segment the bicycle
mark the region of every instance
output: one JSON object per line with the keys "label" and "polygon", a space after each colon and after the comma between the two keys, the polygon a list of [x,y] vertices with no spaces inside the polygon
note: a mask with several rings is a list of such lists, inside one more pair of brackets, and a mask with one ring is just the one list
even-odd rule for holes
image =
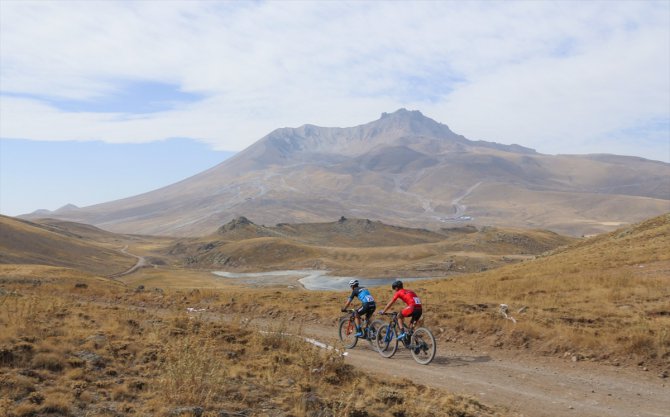
{"label": "bicycle", "polygon": [[[356,332],[355,318],[356,314],[356,309],[349,309],[349,317],[342,317],[339,322],[338,330],[340,339],[344,344],[345,348],[350,349],[356,346],[359,338],[355,336]],[[365,326],[361,326],[363,333],[362,339],[368,340],[372,348],[375,342],[377,334],[377,329],[383,325],[382,320],[375,320],[369,323],[365,320]]]}
{"label": "bicycle", "polygon": [[[427,365],[434,359],[436,352],[436,341],[431,331],[424,327],[420,327],[415,330],[412,325],[406,331],[406,335],[402,340],[404,347],[410,350],[412,356],[416,362],[423,365]],[[394,312],[381,314],[390,316],[389,323],[378,328],[375,346],[380,355],[386,358],[392,357],[396,352],[398,348],[398,340],[396,336],[398,333],[398,324],[397,317],[399,313]]]}

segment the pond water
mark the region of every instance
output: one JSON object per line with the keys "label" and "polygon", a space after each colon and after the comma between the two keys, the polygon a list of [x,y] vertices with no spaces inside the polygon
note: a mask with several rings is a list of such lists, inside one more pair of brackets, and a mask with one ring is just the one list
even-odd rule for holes
{"label": "pond water", "polygon": [[[392,282],[399,278],[377,278],[345,277],[328,275],[329,271],[323,270],[285,270],[281,271],[276,271],[252,273],[237,273],[221,271],[214,271],[213,274],[223,278],[236,279],[243,283],[260,286],[267,285],[288,284],[297,281],[307,290],[322,290],[349,291],[348,282],[352,279],[358,279],[361,286],[369,287],[390,286]],[[401,277],[401,281],[412,281],[430,279],[432,278],[408,277]]]}

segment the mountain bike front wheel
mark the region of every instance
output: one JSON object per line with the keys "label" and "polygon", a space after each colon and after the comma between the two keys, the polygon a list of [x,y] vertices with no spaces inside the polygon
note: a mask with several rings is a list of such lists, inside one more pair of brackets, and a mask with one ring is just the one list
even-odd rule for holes
{"label": "mountain bike front wheel", "polygon": [[375,346],[380,355],[386,358],[390,358],[396,353],[398,346],[398,341],[395,336],[395,331],[391,325],[385,325],[378,329],[377,333]]}
{"label": "mountain bike front wheel", "polygon": [[354,322],[351,318],[342,318],[339,323],[339,338],[343,343],[345,348],[348,349],[354,348],[357,343],[358,339],[355,335],[356,331]]}
{"label": "mountain bike front wheel", "polygon": [[425,365],[429,364],[434,358],[436,353],[436,342],[432,333],[429,329],[421,327],[421,328],[416,329],[412,335],[410,345],[411,353],[414,360],[420,364]]}

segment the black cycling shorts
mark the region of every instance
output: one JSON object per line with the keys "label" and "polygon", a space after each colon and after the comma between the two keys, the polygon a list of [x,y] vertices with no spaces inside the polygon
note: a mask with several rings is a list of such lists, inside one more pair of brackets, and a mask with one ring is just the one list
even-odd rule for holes
{"label": "black cycling shorts", "polygon": [[372,302],[374,303],[363,303],[361,307],[359,307],[356,311],[359,316],[361,316],[365,315],[367,321],[368,320],[369,320],[371,316],[374,312],[376,309],[376,303]]}

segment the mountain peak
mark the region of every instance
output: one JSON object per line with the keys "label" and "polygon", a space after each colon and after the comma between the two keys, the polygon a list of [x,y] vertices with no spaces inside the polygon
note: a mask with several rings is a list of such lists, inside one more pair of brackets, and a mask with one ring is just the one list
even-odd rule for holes
{"label": "mountain peak", "polygon": [[397,131],[402,131],[404,135],[416,135],[444,139],[459,140],[466,139],[452,132],[447,125],[438,122],[426,116],[417,110],[409,110],[401,108],[392,113],[382,113],[380,119],[371,123],[377,130],[388,131],[392,130]]}
{"label": "mountain peak", "polygon": [[381,119],[390,118],[412,118],[419,119],[423,118],[426,119],[430,119],[425,116],[418,110],[408,110],[405,108],[401,108],[391,113],[383,112],[381,115]]}
{"label": "mountain peak", "polygon": [[73,204],[69,203],[59,208],[58,210],[68,210],[79,209],[79,207]]}

